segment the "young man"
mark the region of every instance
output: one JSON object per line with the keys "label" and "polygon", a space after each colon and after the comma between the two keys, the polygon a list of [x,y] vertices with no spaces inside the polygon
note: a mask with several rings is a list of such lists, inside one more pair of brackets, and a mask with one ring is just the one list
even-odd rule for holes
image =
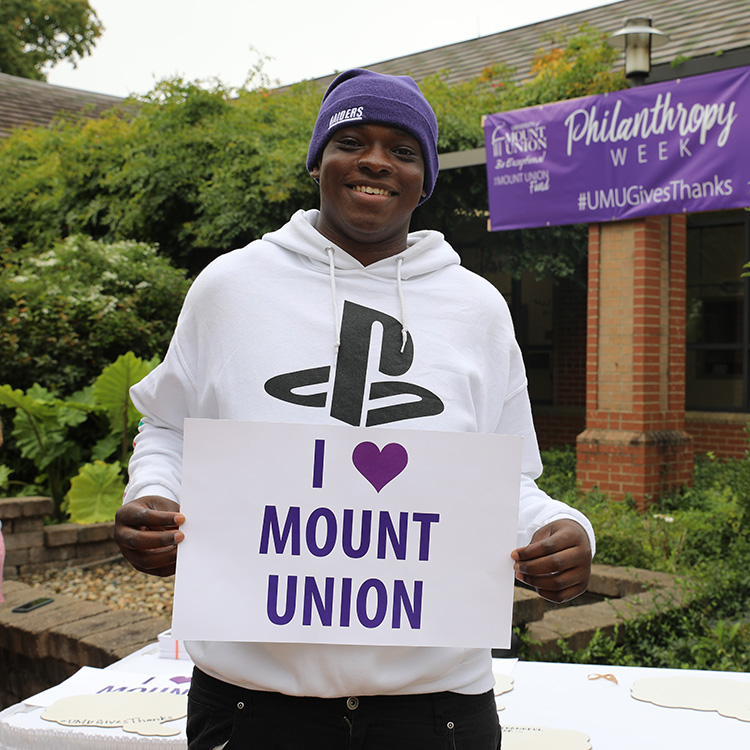
{"label": "young man", "polygon": [[[320,186],[320,210],[299,211],[286,226],[212,263],[191,286],[165,361],[131,391],[134,403],[144,416],[130,468],[131,480],[116,525],[116,538],[126,558],[139,570],[163,576],[173,573],[184,517],[179,512],[183,421],[186,417],[364,426],[388,425],[408,429],[517,434],[524,436],[518,549],[512,552],[518,577],[552,601],[566,601],[587,589],[594,540],[590,524],[580,513],[544,495],[533,481],[541,472],[521,356],[505,301],[489,283],[462,268],[457,254],[437,231],[408,232],[412,212],[433,190],[438,170],[436,117],[413,80],[356,69],[340,75],[326,91],[312,137],[306,166]],[[255,747],[303,750],[338,748],[494,750],[500,743],[489,652],[470,649],[194,642],[187,648],[196,665],[189,700],[188,733],[190,750]]]}

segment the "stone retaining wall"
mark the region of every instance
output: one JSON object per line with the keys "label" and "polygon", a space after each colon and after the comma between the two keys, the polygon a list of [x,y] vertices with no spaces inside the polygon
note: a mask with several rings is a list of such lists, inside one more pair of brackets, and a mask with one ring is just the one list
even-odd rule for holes
{"label": "stone retaining wall", "polygon": [[646,614],[688,606],[691,594],[685,583],[678,582],[672,575],[640,569],[601,565],[593,565],[588,591],[603,600],[577,606],[547,605],[543,616],[524,623],[526,634],[534,643],[533,651],[535,658],[541,660],[548,659],[560,651],[559,644],[561,640],[572,650],[585,649],[597,631],[611,638],[617,634],[617,628]]}
{"label": "stone retaining wall", "polygon": [[[69,596],[52,594],[55,602],[25,614],[13,613],[11,608],[45,594],[44,590],[12,580],[4,582],[6,601],[0,607],[0,708],[16,703],[67,678],[83,666],[104,667],[155,641],[159,633],[170,627],[168,619],[125,610],[113,610],[103,604],[76,600]],[[660,607],[684,606],[685,593],[669,575],[642,570],[594,565],[589,590],[595,602],[563,606],[547,603],[533,591],[520,586],[515,589],[514,625],[523,627],[534,642],[534,656],[539,659],[550,658],[558,649],[558,640],[563,639],[572,650],[585,647],[597,630],[611,636],[618,625]]]}
{"label": "stone retaining wall", "polygon": [[0,710],[65,680],[83,666],[104,667],[155,641],[159,633],[171,627],[168,619],[126,610],[113,610],[104,604],[78,600],[66,595],[50,594],[54,602],[27,613],[13,613],[12,608],[46,594],[45,590],[7,579],[2,585],[6,601],[0,605]]}
{"label": "stone retaining wall", "polygon": [[108,559],[119,555],[119,550],[113,540],[114,522],[87,524],[69,523],[45,526],[44,519],[53,513],[53,501],[47,497],[25,497],[21,498],[0,498],[0,518],[6,548],[5,577],[13,577],[53,569],[78,566]]}

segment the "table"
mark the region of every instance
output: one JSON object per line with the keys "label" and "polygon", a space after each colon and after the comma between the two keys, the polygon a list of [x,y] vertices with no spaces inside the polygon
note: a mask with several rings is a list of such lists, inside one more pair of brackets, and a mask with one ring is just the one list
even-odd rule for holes
{"label": "table", "polygon": [[[67,727],[41,719],[44,708],[29,702],[22,702],[0,712],[0,750],[102,750],[130,750],[154,748],[170,748],[174,750],[186,750],[185,718],[174,722],[180,733],[173,737],[147,737],[127,733],[118,728]],[[187,679],[192,673],[192,662],[183,658],[159,658],[160,646],[156,641],[102,670],[85,669],[107,676],[105,681],[115,685],[128,682],[134,675],[177,676]],[[190,682],[181,682],[185,691]],[[63,689],[69,680],[57,687]],[[82,675],[79,671],[71,680]],[[56,688],[38,695],[43,696]]]}
{"label": "table", "polygon": [[[534,725],[581,731],[589,736],[593,750],[662,750],[669,747],[691,750],[710,748],[733,750],[750,747],[750,722],[724,717],[714,712],[662,707],[634,699],[630,695],[631,686],[637,679],[671,676],[737,680],[750,685],[750,674],[744,673],[571,664],[558,664],[519,661],[510,669],[514,682],[513,690],[497,697],[498,706],[505,706],[499,713],[501,725]],[[604,678],[589,679],[589,675],[613,675],[618,683]],[[495,671],[507,671],[501,660],[495,660]]]}
{"label": "table", "polygon": [[[750,674],[738,673],[564,664],[495,659],[492,666],[497,674],[510,674],[514,680],[513,690],[497,697],[501,724],[507,726],[538,726],[579,731],[589,737],[593,750],[663,750],[664,746],[690,750],[702,750],[709,747],[734,749],[750,747],[750,722],[723,717],[714,712],[662,707],[633,699],[629,692],[635,681],[643,678],[672,676],[738,680],[750,686]],[[184,719],[180,721],[180,735],[170,738],[143,737],[127,734],[120,729],[70,728],[52,724],[41,719],[42,708],[24,702],[0,712],[0,750],[48,750],[53,747],[57,750],[131,750],[153,747],[185,750]],[[192,667],[190,661],[159,658],[158,644],[152,644],[102,671],[111,679],[130,674],[189,674]],[[595,675],[612,675],[616,681],[602,677],[591,679]],[[503,742],[503,750],[513,750],[509,742]]]}

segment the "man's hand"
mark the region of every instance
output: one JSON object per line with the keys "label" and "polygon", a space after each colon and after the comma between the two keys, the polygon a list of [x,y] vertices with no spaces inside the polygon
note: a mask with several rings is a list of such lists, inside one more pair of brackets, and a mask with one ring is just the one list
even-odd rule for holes
{"label": "man's hand", "polygon": [[516,577],[521,581],[533,587],[543,598],[553,602],[562,603],[573,599],[586,591],[591,571],[591,548],[587,534],[581,525],[571,519],[561,519],[548,524],[537,531],[528,546],[514,550],[511,555],[515,562]]}
{"label": "man's hand", "polygon": [[176,566],[177,546],[185,537],[179,528],[186,518],[179,511],[179,505],[173,501],[160,496],[146,496],[127,503],[120,507],[116,513],[114,538],[126,559],[139,571],[158,576],[168,576],[174,574]]}

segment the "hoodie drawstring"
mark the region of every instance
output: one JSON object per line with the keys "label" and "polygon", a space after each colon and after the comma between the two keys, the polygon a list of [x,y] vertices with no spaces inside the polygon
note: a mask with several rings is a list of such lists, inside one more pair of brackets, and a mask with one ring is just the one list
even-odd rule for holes
{"label": "hoodie drawstring", "polygon": [[335,269],[334,258],[334,248],[329,246],[324,249],[329,259],[329,273],[333,314],[335,333],[335,351],[338,352],[340,345],[340,330],[338,318],[336,294]]}
{"label": "hoodie drawstring", "polygon": [[408,329],[406,319],[405,303],[402,285],[401,270],[403,262],[403,257],[397,257],[397,286],[401,311],[402,337],[402,344],[400,352],[403,354],[405,349],[408,337]]}
{"label": "hoodie drawstring", "polygon": [[[340,347],[340,329],[337,306],[334,255],[335,249],[331,246],[324,248],[329,260],[329,272],[331,295],[331,300],[334,319],[335,335],[335,349],[337,353]],[[403,355],[408,339],[408,330],[401,272],[403,261],[403,256],[396,259],[397,267],[397,289],[399,297],[402,329],[401,333],[402,337],[402,343],[400,351]]]}

